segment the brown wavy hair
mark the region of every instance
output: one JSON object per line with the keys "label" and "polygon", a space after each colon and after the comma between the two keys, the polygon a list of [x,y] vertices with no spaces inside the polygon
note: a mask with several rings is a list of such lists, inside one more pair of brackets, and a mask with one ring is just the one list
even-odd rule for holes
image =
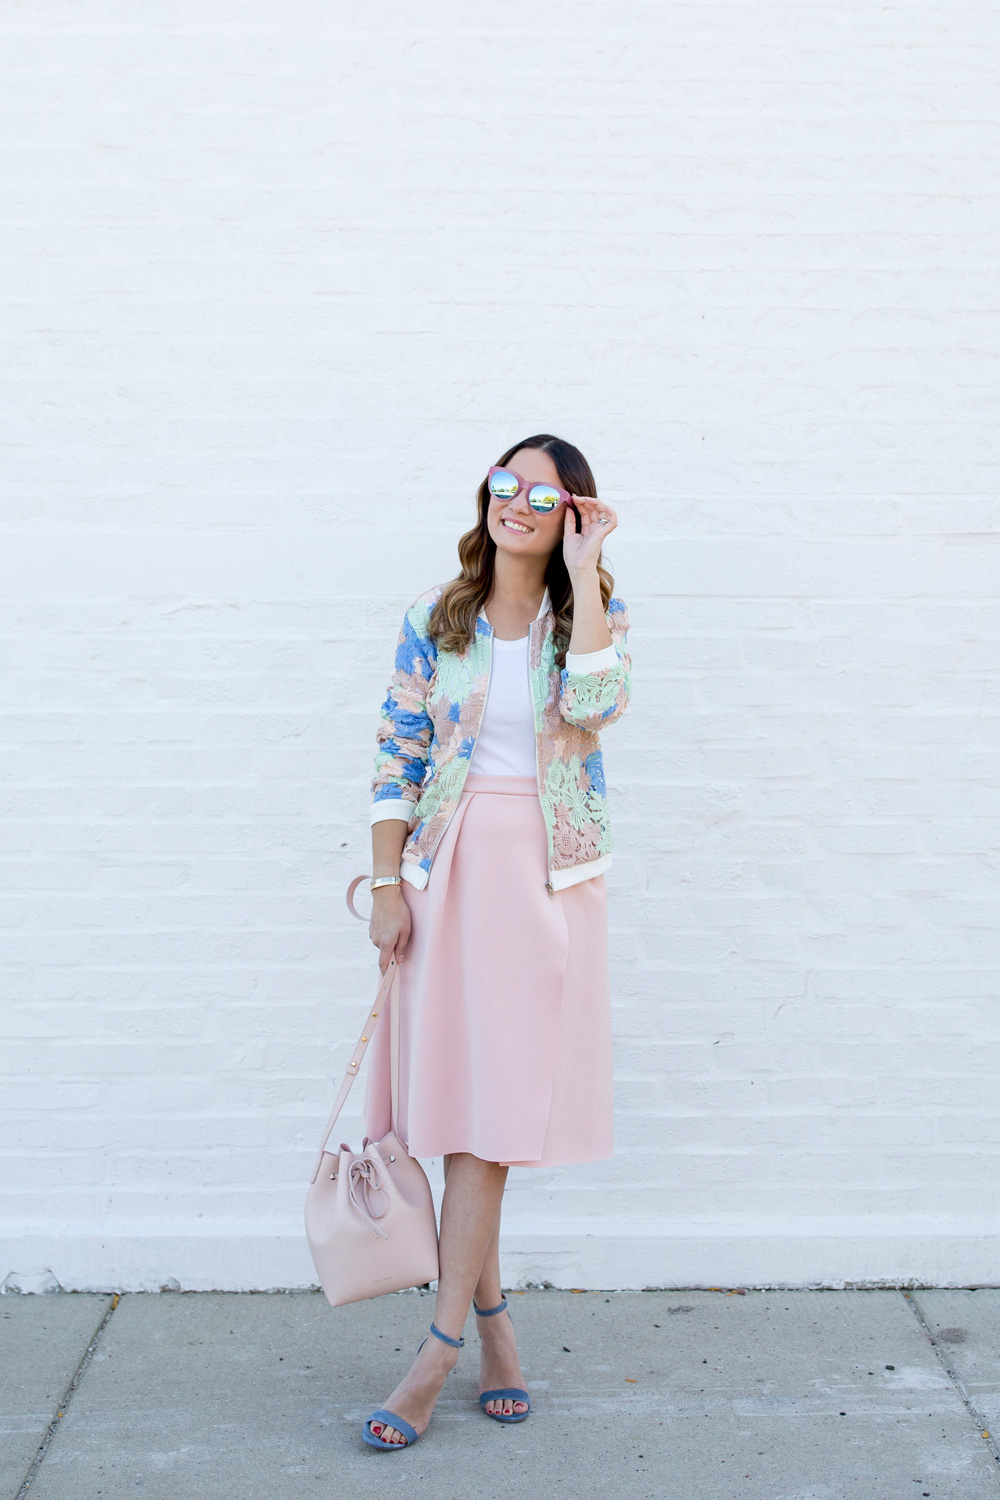
{"label": "brown wavy hair", "polygon": [[[487,517],[491,497],[485,477],[477,491],[477,523],[459,538],[458,551],[462,573],[446,584],[429,617],[428,632],[439,648],[461,654],[468,650],[474,637],[478,615],[488,601],[494,585],[496,545],[488,530]],[[562,487],[579,496],[597,498],[596,484],[589,464],[577,447],[550,434],[538,434],[514,444],[501,455],[497,464],[506,465],[521,449],[540,449],[553,459]],[[553,550],[544,575],[555,617],[556,665],[562,670],[573,626],[573,594],[560,542]],[[612,595],[613,577],[599,555],[597,564],[603,608],[606,612]]]}

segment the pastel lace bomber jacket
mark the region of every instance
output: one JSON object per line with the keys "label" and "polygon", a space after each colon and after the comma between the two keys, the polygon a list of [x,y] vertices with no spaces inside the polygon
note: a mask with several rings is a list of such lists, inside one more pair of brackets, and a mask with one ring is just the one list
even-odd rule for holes
{"label": "pastel lace bomber jacket", "polygon": [[[474,638],[465,654],[439,650],[427,632],[431,612],[444,586],[439,584],[421,594],[407,610],[397,640],[394,673],[379,714],[371,822],[388,817],[404,818],[410,827],[401,855],[400,875],[419,889],[427,885],[434,854],[458,804],[484,714],[492,666],[493,630],[483,610],[478,616]],[[613,642],[596,653],[568,653],[562,670],[555,665],[554,614],[547,588],[538,614],[529,627],[528,676],[534,713],[538,788],[548,838],[548,894],[603,872],[611,865],[612,840],[599,731],[623,715],[631,694],[631,661],[627,646],[628,615],[623,601],[612,596],[605,616]]]}

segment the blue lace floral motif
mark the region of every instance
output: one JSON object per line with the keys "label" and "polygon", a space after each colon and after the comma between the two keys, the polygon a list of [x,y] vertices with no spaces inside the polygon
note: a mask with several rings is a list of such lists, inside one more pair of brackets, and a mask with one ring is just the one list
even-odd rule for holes
{"label": "blue lace floral motif", "polygon": [[586,759],[584,763],[592,790],[603,796],[606,795],[606,784],[605,780],[602,754],[599,750],[591,753]]}

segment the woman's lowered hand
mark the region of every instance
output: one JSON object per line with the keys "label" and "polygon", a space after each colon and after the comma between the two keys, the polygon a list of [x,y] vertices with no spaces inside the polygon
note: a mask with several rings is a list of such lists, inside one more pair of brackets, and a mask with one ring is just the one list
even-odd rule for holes
{"label": "woman's lowered hand", "polygon": [[399,886],[383,886],[372,892],[373,907],[370,919],[369,933],[372,941],[379,949],[379,968],[383,976],[394,951],[398,963],[403,962],[411,927],[410,912]]}

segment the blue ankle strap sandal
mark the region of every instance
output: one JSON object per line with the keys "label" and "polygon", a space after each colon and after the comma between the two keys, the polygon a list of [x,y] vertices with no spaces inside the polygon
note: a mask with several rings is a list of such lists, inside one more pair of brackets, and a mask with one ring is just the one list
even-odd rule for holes
{"label": "blue ankle strap sandal", "polygon": [[[480,1406],[485,1411],[486,1406],[490,1401],[508,1399],[524,1403],[528,1409],[521,1413],[513,1412],[509,1414],[487,1412],[486,1414],[495,1420],[507,1423],[523,1421],[530,1413],[530,1398],[527,1391],[519,1388],[504,1388],[481,1392],[479,1398]],[[481,1310],[473,1304],[473,1309],[478,1317],[491,1317],[507,1310],[510,1317],[507,1299],[505,1295],[500,1304],[491,1309]]]}
{"label": "blue ankle strap sandal", "polygon": [[[362,1429],[362,1438],[370,1446],[384,1450],[403,1450],[415,1444],[419,1435],[412,1426],[396,1414],[386,1409],[377,1409],[366,1421]],[[371,1431],[371,1424],[377,1420],[383,1422],[384,1426],[391,1426],[404,1434],[406,1443],[395,1443],[385,1441]],[[432,1322],[430,1326],[430,1332],[439,1339],[453,1347],[460,1348],[465,1344],[464,1336],[456,1339],[445,1334]],[[427,1341],[425,1336],[418,1347],[417,1353]]]}

